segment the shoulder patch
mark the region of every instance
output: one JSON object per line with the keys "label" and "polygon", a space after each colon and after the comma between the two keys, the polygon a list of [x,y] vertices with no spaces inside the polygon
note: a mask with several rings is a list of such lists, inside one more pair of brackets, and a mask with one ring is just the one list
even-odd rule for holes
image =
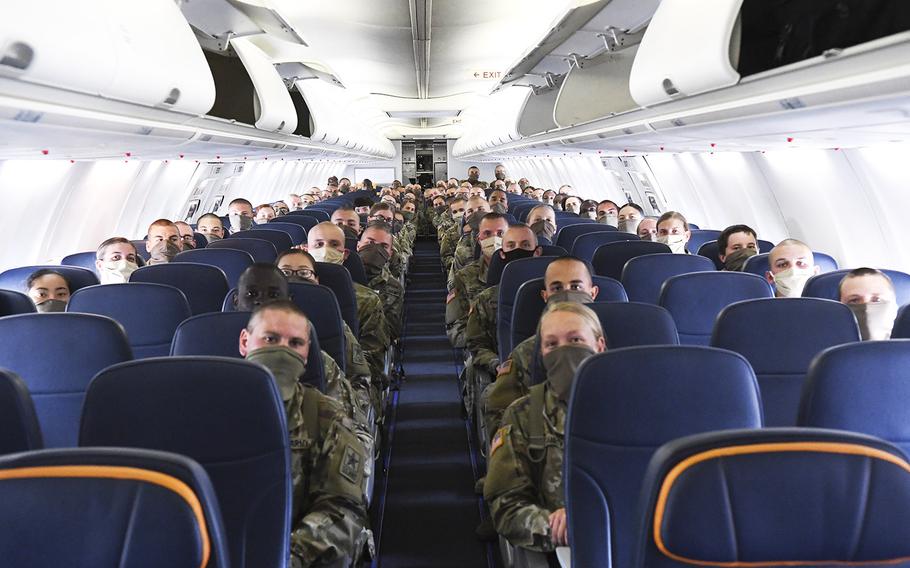
{"label": "shoulder patch", "polygon": [[490,452],[491,459],[497,449],[503,445],[505,436],[507,436],[511,428],[511,425],[507,425],[500,428],[496,433],[491,443]]}
{"label": "shoulder patch", "polygon": [[453,290],[447,295],[446,300],[446,304],[448,304],[452,302],[455,298],[457,296],[457,292]]}
{"label": "shoulder patch", "polygon": [[502,376],[510,373],[512,365],[512,359],[510,359],[500,365],[498,371],[497,376]]}
{"label": "shoulder patch", "polygon": [[339,474],[353,484],[360,484],[360,477],[363,467],[361,455],[348,443],[345,448],[339,467]]}

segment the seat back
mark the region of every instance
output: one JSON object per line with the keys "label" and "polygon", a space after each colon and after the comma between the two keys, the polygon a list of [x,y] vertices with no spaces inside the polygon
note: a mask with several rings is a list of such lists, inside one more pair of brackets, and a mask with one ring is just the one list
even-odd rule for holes
{"label": "seat back", "polygon": [[569,249],[572,255],[587,261],[592,261],[596,250],[601,246],[610,243],[632,241],[640,241],[639,236],[624,232],[620,232],[618,231],[602,231],[583,234],[577,237],[571,245]]}
{"label": "seat back", "polygon": [[238,232],[227,237],[224,241],[229,241],[233,239],[253,239],[264,240],[271,243],[276,250],[276,254],[281,253],[292,248],[293,244],[292,239],[290,234],[280,230],[255,228],[250,230]]}
{"label": "seat back", "polygon": [[198,249],[207,247],[209,243],[208,237],[204,234],[195,231],[193,235],[195,247]]}
{"label": "seat back", "polygon": [[140,268],[131,274],[129,283],[152,283],[169,285],[179,289],[185,296],[193,315],[220,311],[224,297],[228,290],[227,279],[224,272],[220,268],[211,265],[185,262],[170,263],[153,265]]}
{"label": "seat back", "polygon": [[94,378],[85,397],[79,440],[80,446],[111,446],[140,448],[178,453],[195,460],[206,470],[215,489],[225,526],[231,567],[282,566],[286,564],[289,550],[291,489],[288,429],[282,400],[272,374],[262,366],[234,359],[211,357],[162,357],[126,363],[107,368]]}
{"label": "seat back", "polygon": [[85,252],[74,253],[64,257],[61,261],[61,265],[68,266],[80,267],[96,273],[96,268],[95,264],[96,258],[96,251],[87,251]]}
{"label": "seat back", "polygon": [[[487,273],[486,283],[489,286],[499,285],[501,281],[503,269],[508,265],[500,255],[498,250],[492,255]],[[564,256],[564,254],[546,254],[542,252],[540,256],[549,257],[553,257]],[[552,245],[548,247],[551,250],[561,250],[561,247],[557,247]]]}
{"label": "seat back", "polygon": [[680,344],[709,345],[715,320],[722,309],[733,303],[745,300],[761,298],[771,298],[773,294],[768,282],[756,275],[737,272],[719,272],[714,271],[685,274],[672,277],[666,280],[661,290],[659,305],[668,309],[673,316],[679,334]]}
{"label": "seat back", "polygon": [[98,277],[93,271],[83,268],[72,266],[48,265],[35,265],[9,269],[0,273],[0,289],[23,292],[27,291],[26,283],[29,276],[37,270],[46,269],[54,270],[62,274],[70,283],[70,293],[87,286],[95,285],[99,283]]}
{"label": "seat back", "polygon": [[290,235],[294,246],[302,244],[306,244],[308,230],[301,225],[294,223],[290,223],[284,222],[284,216],[273,219],[269,223],[257,226],[257,230],[280,230]]}
{"label": "seat back", "polygon": [[643,476],[652,455],[662,445],[679,437],[716,430],[736,428],[758,428],[762,426],[761,407],[756,379],[747,361],[736,353],[700,346],[649,346],[615,350],[591,357],[579,368],[572,388],[565,428],[565,494],[573,566],[631,566],[638,537],[637,506]]}
{"label": "seat back", "polygon": [[540,245],[542,256],[567,256],[568,252],[565,248],[555,245]]}
{"label": "seat back", "polygon": [[126,332],[135,359],[168,355],[176,327],[191,314],[186,298],[182,292],[173,286],[149,283],[125,283],[94,286],[83,288],[73,294],[67,306],[67,312],[96,314],[112,318],[122,326]]}
{"label": "seat back", "polygon": [[588,305],[599,317],[604,333],[608,349],[616,349],[626,347],[654,345],[678,345],[679,341],[675,323],[670,313],[664,308],[651,304],[635,302],[604,302],[598,301]]}
{"label": "seat back", "polygon": [[[250,312],[235,312],[231,311],[201,314],[187,319],[178,326],[171,345],[170,356],[208,356],[242,358],[239,352],[239,339],[241,330],[247,327]],[[325,372],[321,349],[315,329],[311,329],[306,371],[301,379],[302,383],[315,387],[324,393],[326,389]]]}
{"label": "seat back", "polygon": [[666,253],[640,256],[630,259],[626,264],[622,272],[622,283],[631,301],[658,304],[662,284],[670,277],[693,272],[709,272],[715,269],[714,265],[707,259],[701,256]]}
{"label": "seat back", "polygon": [[593,256],[592,264],[596,273],[603,276],[608,276],[617,280],[621,280],[623,268],[630,259],[649,254],[670,253],[670,248],[666,245],[658,242],[635,240],[630,240],[604,244],[597,248]]}
{"label": "seat back", "polygon": [[[716,240],[706,242],[700,246],[697,252],[698,255],[710,259],[718,270],[724,269],[724,264],[719,257],[719,246]],[[768,254],[774,248],[774,244],[768,241],[757,239],[759,254]],[[743,272],[751,272],[744,267]],[[764,277],[764,273],[759,275]]]}
{"label": "seat back", "polygon": [[225,275],[229,287],[236,286],[240,276],[246,268],[253,264],[253,257],[246,251],[227,248],[218,248],[213,245],[221,241],[217,241],[206,248],[181,252],[176,255],[174,262],[184,262],[210,265],[221,269]]}
{"label": "seat back", "polygon": [[33,401],[24,382],[15,373],[0,369],[0,455],[4,455],[43,448],[42,437]]}
{"label": "seat back", "polygon": [[[521,342],[534,335],[541,315],[546,305],[541,295],[544,288],[544,278],[534,278],[521,285],[515,297],[510,337],[510,343],[505,347],[510,350],[503,352],[507,355]],[[592,276],[593,285],[600,288],[595,303],[608,302],[627,302],[626,294],[621,284],[617,281],[611,278],[600,276]]]}
{"label": "seat back", "polygon": [[[898,314],[895,320],[891,335],[891,339],[906,339],[910,338],[910,312],[905,308],[901,308],[898,312]],[[2,304],[2,296],[0,296],[0,304]]]}
{"label": "seat back", "polygon": [[205,471],[193,460],[175,454],[120,448],[80,448],[75,449],[34,451],[0,458],[0,521],[7,529],[0,541],[0,552],[6,566],[115,566],[126,568],[165,566],[176,568],[228,567],[228,557],[220,511],[213,487]]}
{"label": "seat back", "polygon": [[497,339],[501,360],[505,360],[512,349],[511,340],[511,331],[515,298],[521,285],[531,279],[543,277],[549,264],[558,257],[541,256],[515,260],[507,264],[503,271],[499,286],[497,301]]}
{"label": "seat back", "polygon": [[328,221],[330,220],[330,213],[319,208],[311,206],[303,210],[289,212],[289,213],[283,217],[293,217],[297,216],[315,218],[317,222]]}
{"label": "seat back", "polygon": [[[814,276],[807,281],[802,293],[802,297],[823,298],[838,301],[840,296],[838,290],[840,282],[851,269],[841,269]],[[910,274],[899,271],[885,269],[881,270],[890,278],[895,290],[896,300],[899,305],[904,305],[910,303]]]}
{"label": "seat back", "polygon": [[[255,262],[274,263],[278,254],[274,245],[268,241],[263,239],[244,237],[235,237],[219,240],[214,242],[207,248],[212,249],[227,249],[238,250],[246,252],[252,257]],[[250,231],[243,231],[239,234],[245,233]]]}
{"label": "seat back", "polygon": [[[297,225],[303,228],[307,232],[320,222],[319,220],[314,217],[309,216],[295,215],[288,214],[276,219],[280,219],[279,223],[292,224]],[[271,223],[276,221],[274,219]]]}
{"label": "seat back", "polygon": [[691,235],[686,247],[689,252],[694,254],[707,242],[712,241],[716,241],[722,231],[718,230],[704,229],[700,229],[696,230],[690,230]]}
{"label": "seat back", "polygon": [[318,278],[320,284],[329,288],[334,294],[339,306],[343,320],[347,323],[355,337],[359,337],[360,333],[356,296],[350,274],[344,266],[328,263],[317,263]]}
{"label": "seat back", "polygon": [[833,301],[807,298],[778,298],[740,302],[729,306],[718,315],[711,341],[712,345],[741,353],[752,365],[760,384],[766,424],[770,426],[791,426],[796,424],[801,391],[810,363],[815,356],[828,347],[858,341],[860,337],[855,318],[846,306]]}
{"label": "seat back", "polygon": [[11,315],[31,313],[35,313],[36,309],[35,305],[29,296],[24,293],[17,291],[0,289],[0,317]]}
{"label": "seat back", "polygon": [[[764,277],[770,271],[769,260],[769,252],[763,252],[747,259],[743,269],[744,272],[752,273]],[[816,266],[818,266],[821,274],[838,270],[838,266],[836,260],[830,255],[813,250],[813,255]]]}
{"label": "seat back", "polygon": [[910,464],[896,447],[877,439],[849,432],[808,429],[767,429],[712,433],[684,438],[665,445],[653,457],[644,480],[640,510],[638,568],[689,568],[693,566],[907,566],[910,561],[910,533],[905,523],[898,522],[910,505]]}
{"label": "seat back", "polygon": [[136,250],[138,256],[146,263],[150,258],[150,254],[146,248],[146,240],[130,240]]}
{"label": "seat back", "polygon": [[[46,447],[75,446],[78,434],[79,415],[86,388],[94,375],[108,366],[132,359],[132,355],[128,341],[122,327],[111,318],[90,314],[66,313],[35,314],[0,317],[0,337],[4,338],[0,345],[0,367],[15,373],[23,379],[33,400]],[[43,351],[36,352],[35,345],[48,346]]]}
{"label": "seat back", "polygon": [[579,224],[561,225],[556,234],[554,244],[567,249],[571,248],[578,237],[585,234],[600,232],[618,232],[617,228],[613,226],[599,223],[581,223]]}
{"label": "seat back", "polygon": [[910,452],[910,424],[906,419],[906,410],[910,401],[910,383],[907,372],[910,367],[910,339],[886,341],[866,341],[833,347],[824,351],[814,359],[808,371],[801,398],[798,425],[802,426],[845,430],[867,434],[889,441],[906,453]]}

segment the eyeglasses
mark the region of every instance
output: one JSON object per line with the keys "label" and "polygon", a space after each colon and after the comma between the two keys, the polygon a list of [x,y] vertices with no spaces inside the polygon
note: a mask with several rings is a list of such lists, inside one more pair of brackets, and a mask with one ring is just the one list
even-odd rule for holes
{"label": "eyeglasses", "polygon": [[316,274],[314,270],[309,268],[302,268],[297,270],[289,269],[281,269],[281,271],[285,276],[289,278],[295,276],[308,280],[310,280],[314,278]]}

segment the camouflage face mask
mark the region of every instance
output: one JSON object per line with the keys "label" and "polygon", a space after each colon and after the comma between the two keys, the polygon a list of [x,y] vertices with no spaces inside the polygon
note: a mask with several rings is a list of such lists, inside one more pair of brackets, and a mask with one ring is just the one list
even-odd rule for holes
{"label": "camouflage face mask", "polygon": [[268,346],[250,352],[246,355],[246,360],[262,365],[271,371],[279,388],[282,400],[286,402],[292,398],[299,380],[306,370],[306,361],[300,354],[286,346]]}

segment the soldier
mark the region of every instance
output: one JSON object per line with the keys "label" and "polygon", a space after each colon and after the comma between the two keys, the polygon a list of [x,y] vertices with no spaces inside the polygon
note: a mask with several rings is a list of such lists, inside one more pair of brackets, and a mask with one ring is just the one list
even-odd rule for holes
{"label": "soldier", "polygon": [[458,242],[453,257],[453,263],[449,273],[449,285],[453,280],[455,274],[474,260],[474,248],[479,229],[479,224],[484,215],[491,211],[490,205],[483,196],[475,196],[468,199],[465,211],[465,219],[463,231],[470,226],[471,238],[465,238],[466,232]]}
{"label": "soldier", "polygon": [[504,214],[508,212],[508,195],[503,189],[494,189],[490,195],[489,200],[491,211]]}
{"label": "soldier", "polygon": [[310,325],[305,315],[291,301],[279,300],[256,309],[239,338],[239,352],[248,360],[261,364],[270,370],[275,378],[285,405],[290,440],[292,485],[293,489],[290,567],[350,565],[357,561],[364,543],[373,538],[366,526],[366,510],[362,492],[364,464],[371,459],[354,434],[339,404],[314,388],[302,385],[298,379],[304,374],[308,357]]}
{"label": "soldier", "polygon": [[150,258],[147,262],[148,265],[159,264],[171,262],[176,255],[183,250],[183,243],[181,239],[179,230],[175,224],[169,220],[165,219],[158,219],[150,225],[147,232],[146,247],[146,251],[150,254]]}
{"label": "soldier", "polygon": [[390,337],[394,340],[400,338],[402,329],[404,289],[400,281],[392,276],[388,266],[389,261],[393,254],[393,245],[394,239],[389,225],[379,222],[371,222],[364,231],[358,244],[358,253],[361,257],[369,280],[368,287],[377,292],[383,301],[386,317],[389,323]]}
{"label": "soldier", "polygon": [[479,180],[480,170],[477,166],[470,166],[468,169],[468,178],[465,180],[461,180],[460,183],[463,184],[467,183],[473,187],[479,187],[483,189],[487,188],[487,183]]}
{"label": "soldier", "polygon": [[359,238],[361,227],[360,217],[355,211],[353,206],[349,205],[342,205],[332,213],[331,219],[331,223],[337,225],[343,230],[345,238],[351,238],[355,239]]}
{"label": "soldier", "polygon": [[443,269],[446,274],[450,271],[454,258],[455,249],[459,240],[462,236],[461,221],[464,216],[467,203],[466,199],[456,198],[449,203],[448,208],[449,215],[443,219],[439,226],[438,236],[440,243],[440,254],[443,265]]}
{"label": "soldier", "polygon": [[591,310],[578,303],[560,302],[554,304],[541,319],[540,328],[541,343],[540,350],[547,373],[546,381],[531,388],[529,394],[510,405],[490,446],[488,471],[484,487],[484,498],[489,503],[496,531],[512,544],[533,550],[547,552],[568,544],[563,479],[563,452],[565,420],[568,400],[575,372],[585,359],[606,349],[606,344],[599,320]]}
{"label": "soldier", "polygon": [[557,228],[555,211],[552,206],[544,204],[535,207],[530,210],[526,219],[528,224],[537,237],[539,245],[552,245]]}
{"label": "soldier", "polygon": [[[498,429],[505,409],[514,401],[527,394],[530,387],[534,350],[538,336],[536,335],[525,340],[514,348],[508,360],[500,365],[496,379],[487,390],[484,397],[484,419],[487,432],[491,435]],[[548,266],[545,275],[545,287],[541,294],[548,307],[558,302],[592,303],[600,290],[594,285],[589,266],[583,261],[574,257],[560,257]]]}

